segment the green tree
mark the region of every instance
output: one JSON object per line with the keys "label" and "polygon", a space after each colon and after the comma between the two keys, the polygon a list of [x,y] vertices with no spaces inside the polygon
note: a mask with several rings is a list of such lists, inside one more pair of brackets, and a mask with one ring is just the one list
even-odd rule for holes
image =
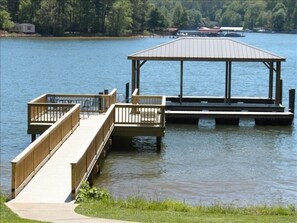
{"label": "green tree", "polygon": [[157,7],[153,6],[150,10],[149,13],[147,23],[149,30],[153,31],[153,32],[157,30],[164,30],[162,29],[167,28],[167,23],[166,19],[164,15]]}
{"label": "green tree", "polygon": [[13,27],[14,25],[14,24],[11,20],[11,18],[8,12],[4,10],[0,9],[0,29],[5,29],[5,30]]}
{"label": "green tree", "polygon": [[266,10],[266,3],[262,1],[256,1],[249,4],[249,2],[244,4],[246,4],[245,6],[247,9],[244,15],[244,27],[247,28],[252,29],[256,27],[256,25],[257,19],[261,12]]}
{"label": "green tree", "polygon": [[287,17],[287,9],[284,4],[280,3],[278,3],[273,9],[272,20],[273,24],[273,28],[274,30],[279,32],[280,31],[284,31]]}
{"label": "green tree", "polygon": [[8,0],[7,4],[7,8],[9,13],[12,18],[13,21],[18,21],[18,14],[19,0]]}
{"label": "green tree", "polygon": [[199,25],[200,27],[202,16],[199,10],[195,9],[191,9],[187,11],[188,19],[188,23],[187,28],[192,29],[196,29]]}
{"label": "green tree", "polygon": [[148,6],[146,1],[144,0],[131,0],[132,10],[132,32],[135,33],[139,33],[144,31],[146,27],[146,21]]}
{"label": "green tree", "polygon": [[107,23],[107,30],[109,34],[115,36],[119,36],[125,34],[126,34],[131,30],[132,20],[132,8],[131,4],[129,0],[119,0],[114,3],[110,12],[108,16]]}
{"label": "green tree", "polygon": [[20,0],[19,5],[19,21],[22,22],[32,22],[35,14],[37,13],[35,12],[33,12],[32,5],[32,1],[30,0]]}
{"label": "green tree", "polygon": [[220,25],[223,26],[241,26],[241,16],[240,14],[236,12],[231,10],[226,10],[228,11],[225,11],[222,15],[220,19]]}
{"label": "green tree", "polygon": [[183,28],[187,26],[188,18],[186,10],[182,5],[180,2],[177,2],[174,8],[173,17],[173,25],[174,27]]}

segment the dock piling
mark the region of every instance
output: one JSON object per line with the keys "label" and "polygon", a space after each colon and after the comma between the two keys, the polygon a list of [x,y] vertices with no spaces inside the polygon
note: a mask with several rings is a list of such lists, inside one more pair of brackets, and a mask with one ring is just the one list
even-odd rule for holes
{"label": "dock piling", "polygon": [[162,137],[159,136],[155,139],[157,139],[157,152],[160,152],[161,149]]}
{"label": "dock piling", "polygon": [[125,94],[125,102],[128,103],[129,103],[129,83],[130,82],[126,83],[126,87],[125,92],[126,96]]}
{"label": "dock piling", "polygon": [[290,89],[289,92],[289,111],[294,114],[295,106],[295,89]]}

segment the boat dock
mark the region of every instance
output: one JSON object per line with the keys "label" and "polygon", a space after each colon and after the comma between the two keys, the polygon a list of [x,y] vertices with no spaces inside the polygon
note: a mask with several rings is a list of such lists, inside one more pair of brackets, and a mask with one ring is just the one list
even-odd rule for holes
{"label": "boat dock", "polygon": [[[177,40],[138,52],[127,57],[132,61],[131,87],[132,91],[130,99],[124,103],[117,101],[117,90],[96,95],[88,94],[44,94],[28,103],[28,134],[32,134],[32,143],[11,162],[12,166],[11,193],[12,191],[13,202],[37,202],[41,203],[58,202],[67,202],[75,199],[81,185],[86,180],[91,180],[93,175],[100,172],[100,160],[105,157],[114,136],[151,136],[156,137],[156,149],[160,151],[162,138],[165,134],[165,126],[166,122],[199,124],[199,119],[206,118],[214,118],[217,124],[227,124],[238,125],[240,119],[254,119],[256,125],[291,125],[294,119],[295,95],[295,89],[289,90],[289,107],[288,111],[282,104],[282,96],[281,63],[286,59],[276,55],[230,39],[222,38],[182,38]],[[183,96],[184,61],[197,62],[201,61],[222,62],[226,63],[225,82],[225,95],[220,97],[198,96]],[[160,61],[176,61],[180,63],[180,90],[176,96],[141,95],[141,67],[149,60]],[[268,68],[268,82],[267,97],[233,97],[232,92],[232,64],[236,62],[259,62]],[[37,139],[36,135],[40,135]]]}
{"label": "boat dock", "polygon": [[[110,93],[105,95],[44,94],[28,103],[28,133],[32,135],[32,143],[12,161],[12,174],[11,189],[13,202],[33,202],[45,203],[66,202],[75,199],[82,182],[87,180],[91,180],[93,175],[100,172],[100,159],[104,158],[108,149],[112,142],[112,137],[120,135],[133,136],[155,136],[157,145],[155,149],[160,150],[161,146],[161,140],[164,135],[165,127],[165,99],[161,96],[144,96],[136,95],[137,91],[132,97],[133,101],[142,103],[116,103],[117,93],[116,89]],[[40,137],[36,138],[37,133]]]}

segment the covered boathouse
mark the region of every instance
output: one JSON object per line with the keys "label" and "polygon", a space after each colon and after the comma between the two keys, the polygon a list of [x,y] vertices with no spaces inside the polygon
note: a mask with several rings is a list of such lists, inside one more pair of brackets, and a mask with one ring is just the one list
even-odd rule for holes
{"label": "covered boathouse", "polygon": [[[281,62],[285,61],[285,58],[266,51],[229,38],[197,38],[185,37],[157,46],[140,51],[128,56],[132,63],[132,92],[136,89],[141,90],[140,82],[141,72],[141,67],[148,61],[176,61],[180,63],[180,91],[178,96],[170,96],[166,97],[166,122],[196,123],[199,122],[199,118],[214,118],[217,124],[238,124],[241,118],[254,119],[257,125],[291,125],[294,118],[295,89],[289,90],[289,110],[285,112],[285,108],[282,104]],[[190,61],[197,62],[201,61],[220,62],[225,62],[225,95],[221,97],[197,96],[183,96],[184,61]],[[268,82],[267,97],[232,97],[231,93],[232,85],[232,62],[259,62],[264,64],[267,68]]]}

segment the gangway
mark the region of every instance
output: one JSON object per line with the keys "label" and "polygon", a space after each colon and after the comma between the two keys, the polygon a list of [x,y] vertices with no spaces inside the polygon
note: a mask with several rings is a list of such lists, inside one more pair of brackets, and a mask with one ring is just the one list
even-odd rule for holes
{"label": "gangway", "polygon": [[[91,176],[95,166],[101,156],[107,148],[111,141],[110,139],[112,135],[142,136],[156,136],[158,148],[161,146],[161,139],[164,135],[165,125],[165,98],[161,96],[142,96],[136,95],[132,96],[134,103],[116,103],[116,89],[107,95],[75,95],[45,94],[28,103],[28,133],[32,134],[32,143],[12,161],[12,178],[11,187],[12,197],[15,198],[12,202],[54,203],[67,202],[75,199],[81,184]],[[41,134],[37,139],[35,134]]]}

